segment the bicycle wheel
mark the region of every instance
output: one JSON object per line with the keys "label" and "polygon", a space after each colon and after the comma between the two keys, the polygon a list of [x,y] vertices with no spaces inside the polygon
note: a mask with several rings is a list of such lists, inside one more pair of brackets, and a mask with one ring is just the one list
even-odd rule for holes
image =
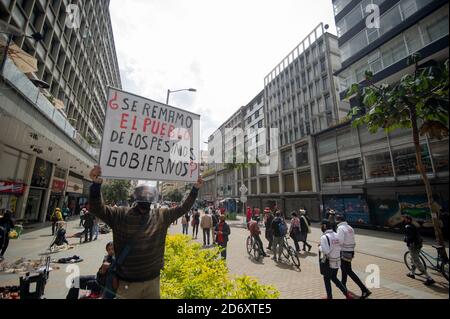
{"label": "bicycle wheel", "polygon": [[247,239],[246,244],[247,253],[251,256],[252,255],[253,245],[253,240],[251,236],[250,235]]}
{"label": "bicycle wheel", "polygon": [[291,259],[294,265],[299,269],[300,269],[300,260],[298,255],[295,250],[291,247],[289,247],[289,251]]}
{"label": "bicycle wheel", "polygon": [[[405,264],[410,271],[415,270],[415,275],[417,275],[419,276],[423,274],[423,272],[419,271],[421,270],[416,268],[412,260],[412,258],[409,251],[407,251],[404,256],[404,260]],[[419,258],[422,264],[424,269],[426,270],[427,266],[422,256],[419,256]]]}
{"label": "bicycle wheel", "polygon": [[446,279],[448,282],[449,280],[449,263],[450,262],[446,261],[441,264],[441,272]]}
{"label": "bicycle wheel", "polygon": [[285,243],[282,248],[282,254],[286,260],[289,260],[290,259],[289,246],[288,247]]}
{"label": "bicycle wheel", "polygon": [[259,243],[255,241],[253,245],[253,255],[256,261],[259,261],[261,258],[262,257],[261,250]]}

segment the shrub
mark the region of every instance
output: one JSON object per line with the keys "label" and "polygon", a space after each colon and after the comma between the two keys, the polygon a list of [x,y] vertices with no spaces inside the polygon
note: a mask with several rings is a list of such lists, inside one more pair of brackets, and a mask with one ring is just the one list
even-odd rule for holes
{"label": "shrub", "polygon": [[219,258],[220,252],[219,248],[207,249],[202,249],[200,244],[190,242],[190,238],[182,235],[167,236],[165,259],[165,266],[161,274],[161,297],[164,299],[277,299],[279,296],[279,291],[273,287],[259,284],[256,279],[246,276],[232,276],[228,274],[228,270],[225,262]]}

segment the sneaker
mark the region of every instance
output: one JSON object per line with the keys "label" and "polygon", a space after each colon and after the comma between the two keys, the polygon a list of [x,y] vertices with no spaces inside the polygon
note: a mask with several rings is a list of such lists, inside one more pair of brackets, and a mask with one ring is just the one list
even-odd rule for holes
{"label": "sneaker", "polygon": [[312,248],[312,246],[309,246],[308,251],[309,252],[311,252]]}
{"label": "sneaker", "polygon": [[424,284],[426,286],[431,286],[435,284],[435,281],[433,279],[429,278],[429,280],[428,278]]}
{"label": "sneaker", "polygon": [[364,292],[363,292],[360,299],[367,299],[372,293],[372,292],[368,290]]}
{"label": "sneaker", "polygon": [[273,257],[272,260],[275,260],[273,261],[278,262],[277,258],[275,257]]}
{"label": "sneaker", "polygon": [[412,279],[415,279],[415,275],[410,273],[409,272],[406,276]]}

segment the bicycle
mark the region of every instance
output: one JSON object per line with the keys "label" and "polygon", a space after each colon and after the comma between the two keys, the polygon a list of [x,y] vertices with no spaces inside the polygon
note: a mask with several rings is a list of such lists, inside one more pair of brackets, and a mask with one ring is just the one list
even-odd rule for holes
{"label": "bicycle", "polygon": [[259,261],[261,259],[262,255],[261,250],[262,252],[262,249],[257,241],[254,240],[253,236],[249,236],[246,241],[247,253],[251,256],[255,258],[255,260]]}
{"label": "bicycle", "polygon": [[[432,247],[437,250],[437,257],[432,256],[421,249],[419,253],[419,258],[425,270],[427,267],[427,261],[429,267],[434,270],[441,273],[448,282],[449,280],[449,263],[448,258],[444,258],[442,253],[445,248],[446,247],[433,245]],[[415,270],[415,274],[419,276],[423,274],[420,270],[416,270],[409,251],[407,251],[404,256],[404,260],[405,264],[410,271]]]}
{"label": "bicycle", "polygon": [[288,236],[284,236],[283,240],[282,253],[286,260],[292,260],[293,265],[299,269],[300,269],[300,260],[298,254],[295,249],[291,246],[289,244],[288,240]]}

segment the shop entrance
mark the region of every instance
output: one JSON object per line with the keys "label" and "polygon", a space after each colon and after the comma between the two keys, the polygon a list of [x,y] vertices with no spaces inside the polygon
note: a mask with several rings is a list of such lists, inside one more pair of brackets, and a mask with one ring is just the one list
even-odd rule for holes
{"label": "shop entrance", "polygon": [[41,215],[41,210],[43,202],[44,192],[44,190],[39,189],[31,188],[29,194],[26,207],[25,215],[25,219],[29,222],[40,222],[42,216]]}

